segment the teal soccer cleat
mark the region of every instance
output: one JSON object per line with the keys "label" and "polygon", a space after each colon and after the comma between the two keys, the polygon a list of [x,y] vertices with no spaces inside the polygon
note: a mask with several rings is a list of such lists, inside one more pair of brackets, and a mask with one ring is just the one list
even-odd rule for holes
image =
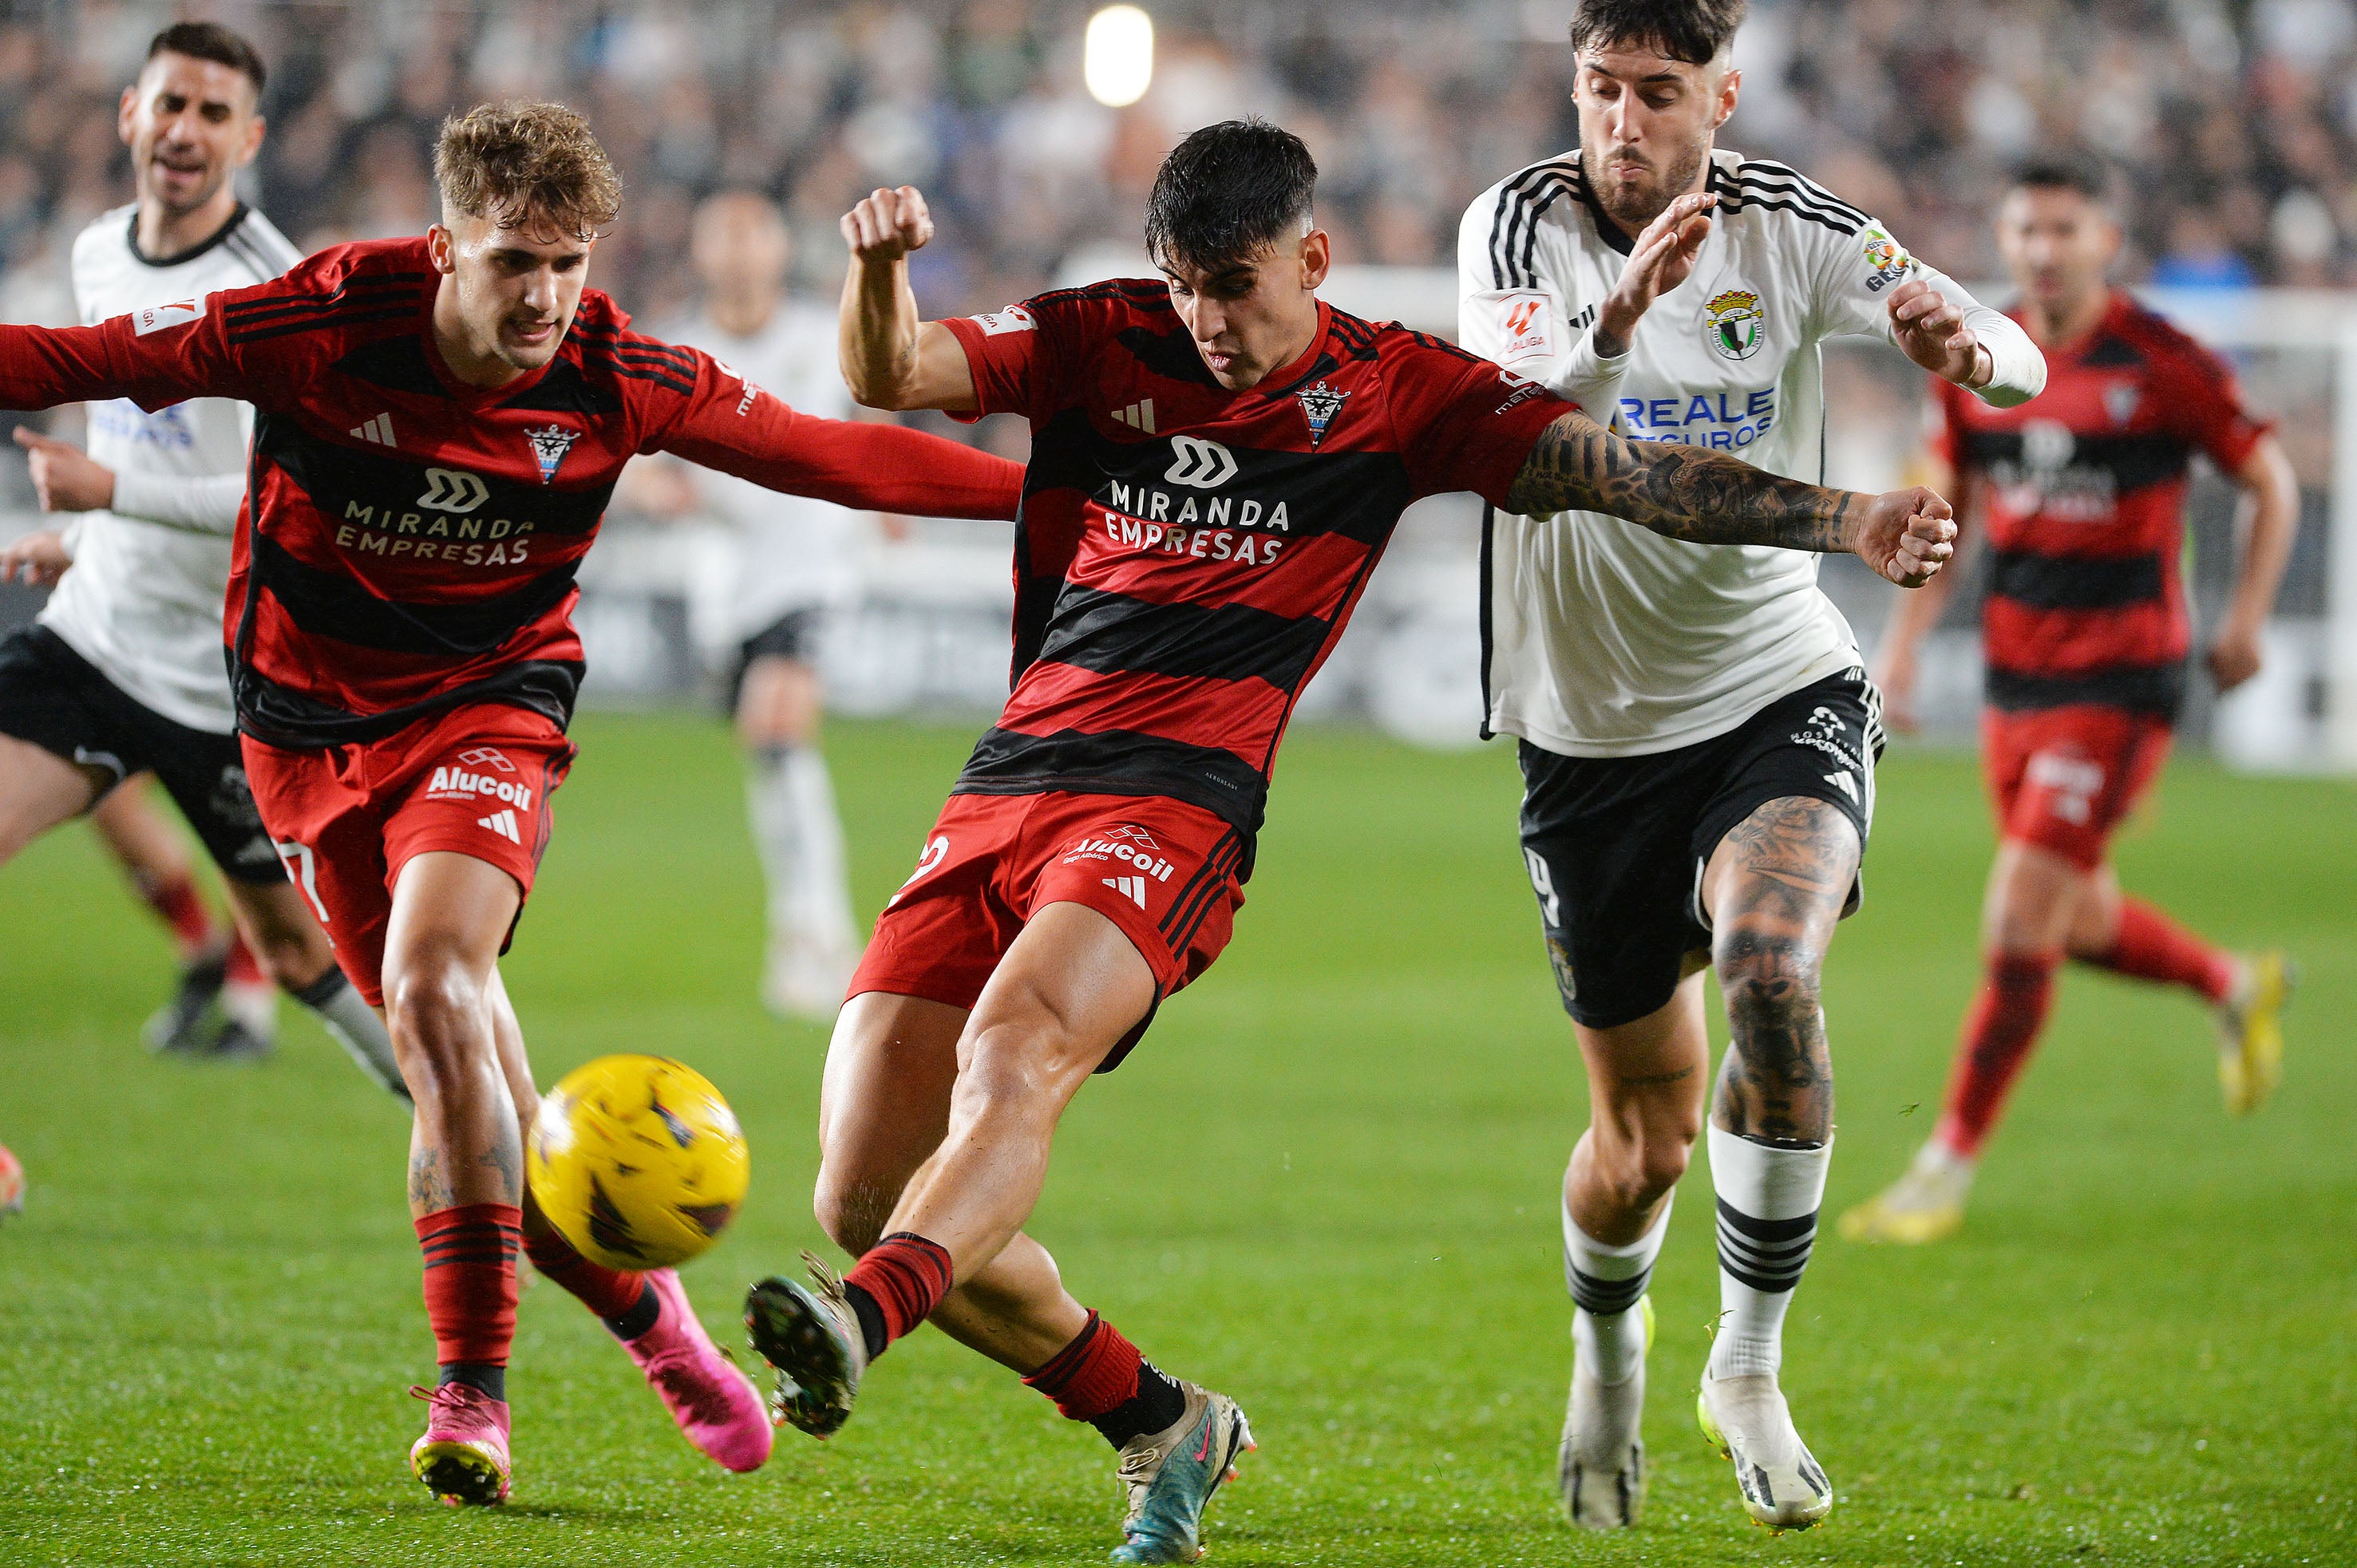
{"label": "teal soccer cleat", "polygon": [[1181,1381],[1187,1405],[1179,1420],[1161,1433],[1135,1437],[1121,1450],[1118,1476],[1128,1490],[1129,1509],[1124,1522],[1125,1541],[1111,1553],[1111,1562],[1122,1564],[1191,1563],[1204,1555],[1200,1538],[1200,1516],[1222,1483],[1234,1477],[1237,1457],[1256,1448],[1245,1416],[1229,1397]]}

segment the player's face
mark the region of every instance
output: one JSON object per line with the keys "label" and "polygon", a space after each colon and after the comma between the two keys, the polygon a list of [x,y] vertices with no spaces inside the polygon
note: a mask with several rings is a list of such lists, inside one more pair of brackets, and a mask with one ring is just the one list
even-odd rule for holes
{"label": "player's face", "polygon": [[538,370],[554,358],[578,306],[595,241],[559,233],[529,220],[506,228],[490,217],[457,214],[450,222],[429,231],[429,252],[456,306],[447,312],[437,301],[436,326],[455,329],[462,352],[485,368],[501,368],[512,374]]}
{"label": "player's face", "polygon": [[1640,231],[1681,195],[1698,188],[1716,131],[1734,110],[1741,77],[1722,58],[1698,65],[1665,57],[1645,47],[1591,44],[1578,57],[1574,90],[1584,172],[1606,213],[1631,235]]}
{"label": "player's face", "polygon": [[177,217],[201,209],[259,152],[264,128],[251,80],[233,67],[166,51],[148,61],[136,82],[124,90],[119,107],[118,132],[130,152],[136,188],[140,197]]}
{"label": "player's face", "polygon": [[2121,231],[2102,206],[2074,190],[2024,187],[2009,193],[2000,207],[1996,227],[1999,248],[2011,277],[2030,299],[2050,314],[2066,315],[2104,286],[2105,274],[2121,244]]}
{"label": "player's face", "polygon": [[1316,289],[1323,283],[1330,265],[1330,242],[1325,231],[1314,229],[1297,242],[1272,246],[1251,259],[1203,269],[1172,263],[1163,266],[1174,307],[1189,329],[1202,359],[1220,385],[1232,392],[1247,390],[1307,350],[1317,331]]}
{"label": "player's face", "polygon": [[791,258],[791,239],[780,214],[770,201],[747,194],[726,194],[710,199],[698,209],[693,229],[692,257],[699,279],[708,293],[734,297],[770,298],[781,290]]}

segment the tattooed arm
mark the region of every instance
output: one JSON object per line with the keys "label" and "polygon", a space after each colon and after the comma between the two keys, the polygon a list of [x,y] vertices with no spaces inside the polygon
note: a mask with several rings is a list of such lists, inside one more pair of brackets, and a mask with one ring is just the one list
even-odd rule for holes
{"label": "tattooed arm", "polygon": [[1679,444],[1629,442],[1577,410],[1556,419],[1543,431],[1507,496],[1508,510],[1528,516],[1546,516],[1567,510],[1601,511],[1627,519],[1664,536],[1700,543],[1771,545],[1808,552],[1856,553],[1878,574],[1904,587],[1917,587],[1932,579],[1953,553],[1954,527],[1947,502],[1921,487],[1873,497],[1807,484],[1777,476],[1727,455]]}

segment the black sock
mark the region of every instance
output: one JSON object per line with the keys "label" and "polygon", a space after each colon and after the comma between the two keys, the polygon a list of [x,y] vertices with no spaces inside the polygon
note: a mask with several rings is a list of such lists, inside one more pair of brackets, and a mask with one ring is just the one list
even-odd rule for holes
{"label": "black sock", "polygon": [[651,1285],[642,1285],[641,1294],[636,1304],[620,1315],[601,1319],[609,1331],[623,1341],[633,1340],[647,1332],[656,1324],[661,1313],[661,1299]]}
{"label": "black sock", "polygon": [[350,983],[338,963],[331,961],[317,978],[309,984],[299,989],[290,988],[289,993],[297,1002],[316,1012],[322,1011],[348,988]]}
{"label": "black sock", "polygon": [[859,1322],[867,1359],[871,1362],[882,1354],[889,1342],[886,1321],[880,1307],[872,1295],[860,1284],[846,1282],[844,1289]]}
{"label": "black sock", "polygon": [[1138,1435],[1162,1432],[1176,1423],[1185,1412],[1185,1393],[1178,1384],[1149,1361],[1141,1359],[1136,1394],[1091,1423],[1118,1450]]}
{"label": "black sock", "polygon": [[491,1364],[460,1362],[441,1365],[436,1386],[462,1383],[473,1388],[493,1400],[505,1402],[504,1367]]}

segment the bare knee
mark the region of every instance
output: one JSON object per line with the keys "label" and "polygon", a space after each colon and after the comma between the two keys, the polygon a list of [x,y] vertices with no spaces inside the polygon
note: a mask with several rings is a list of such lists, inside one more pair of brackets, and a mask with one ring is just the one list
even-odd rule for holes
{"label": "bare knee", "polygon": [[418,1067],[437,1088],[458,1082],[474,1074],[498,1071],[484,982],[460,958],[454,947],[430,942],[423,943],[385,977],[386,1018],[394,1048],[406,1078]]}
{"label": "bare knee", "polygon": [[830,1167],[823,1167],[813,1196],[813,1214],[823,1231],[845,1252],[856,1257],[863,1255],[878,1242],[899,1196],[898,1188],[863,1177],[840,1176]]}

